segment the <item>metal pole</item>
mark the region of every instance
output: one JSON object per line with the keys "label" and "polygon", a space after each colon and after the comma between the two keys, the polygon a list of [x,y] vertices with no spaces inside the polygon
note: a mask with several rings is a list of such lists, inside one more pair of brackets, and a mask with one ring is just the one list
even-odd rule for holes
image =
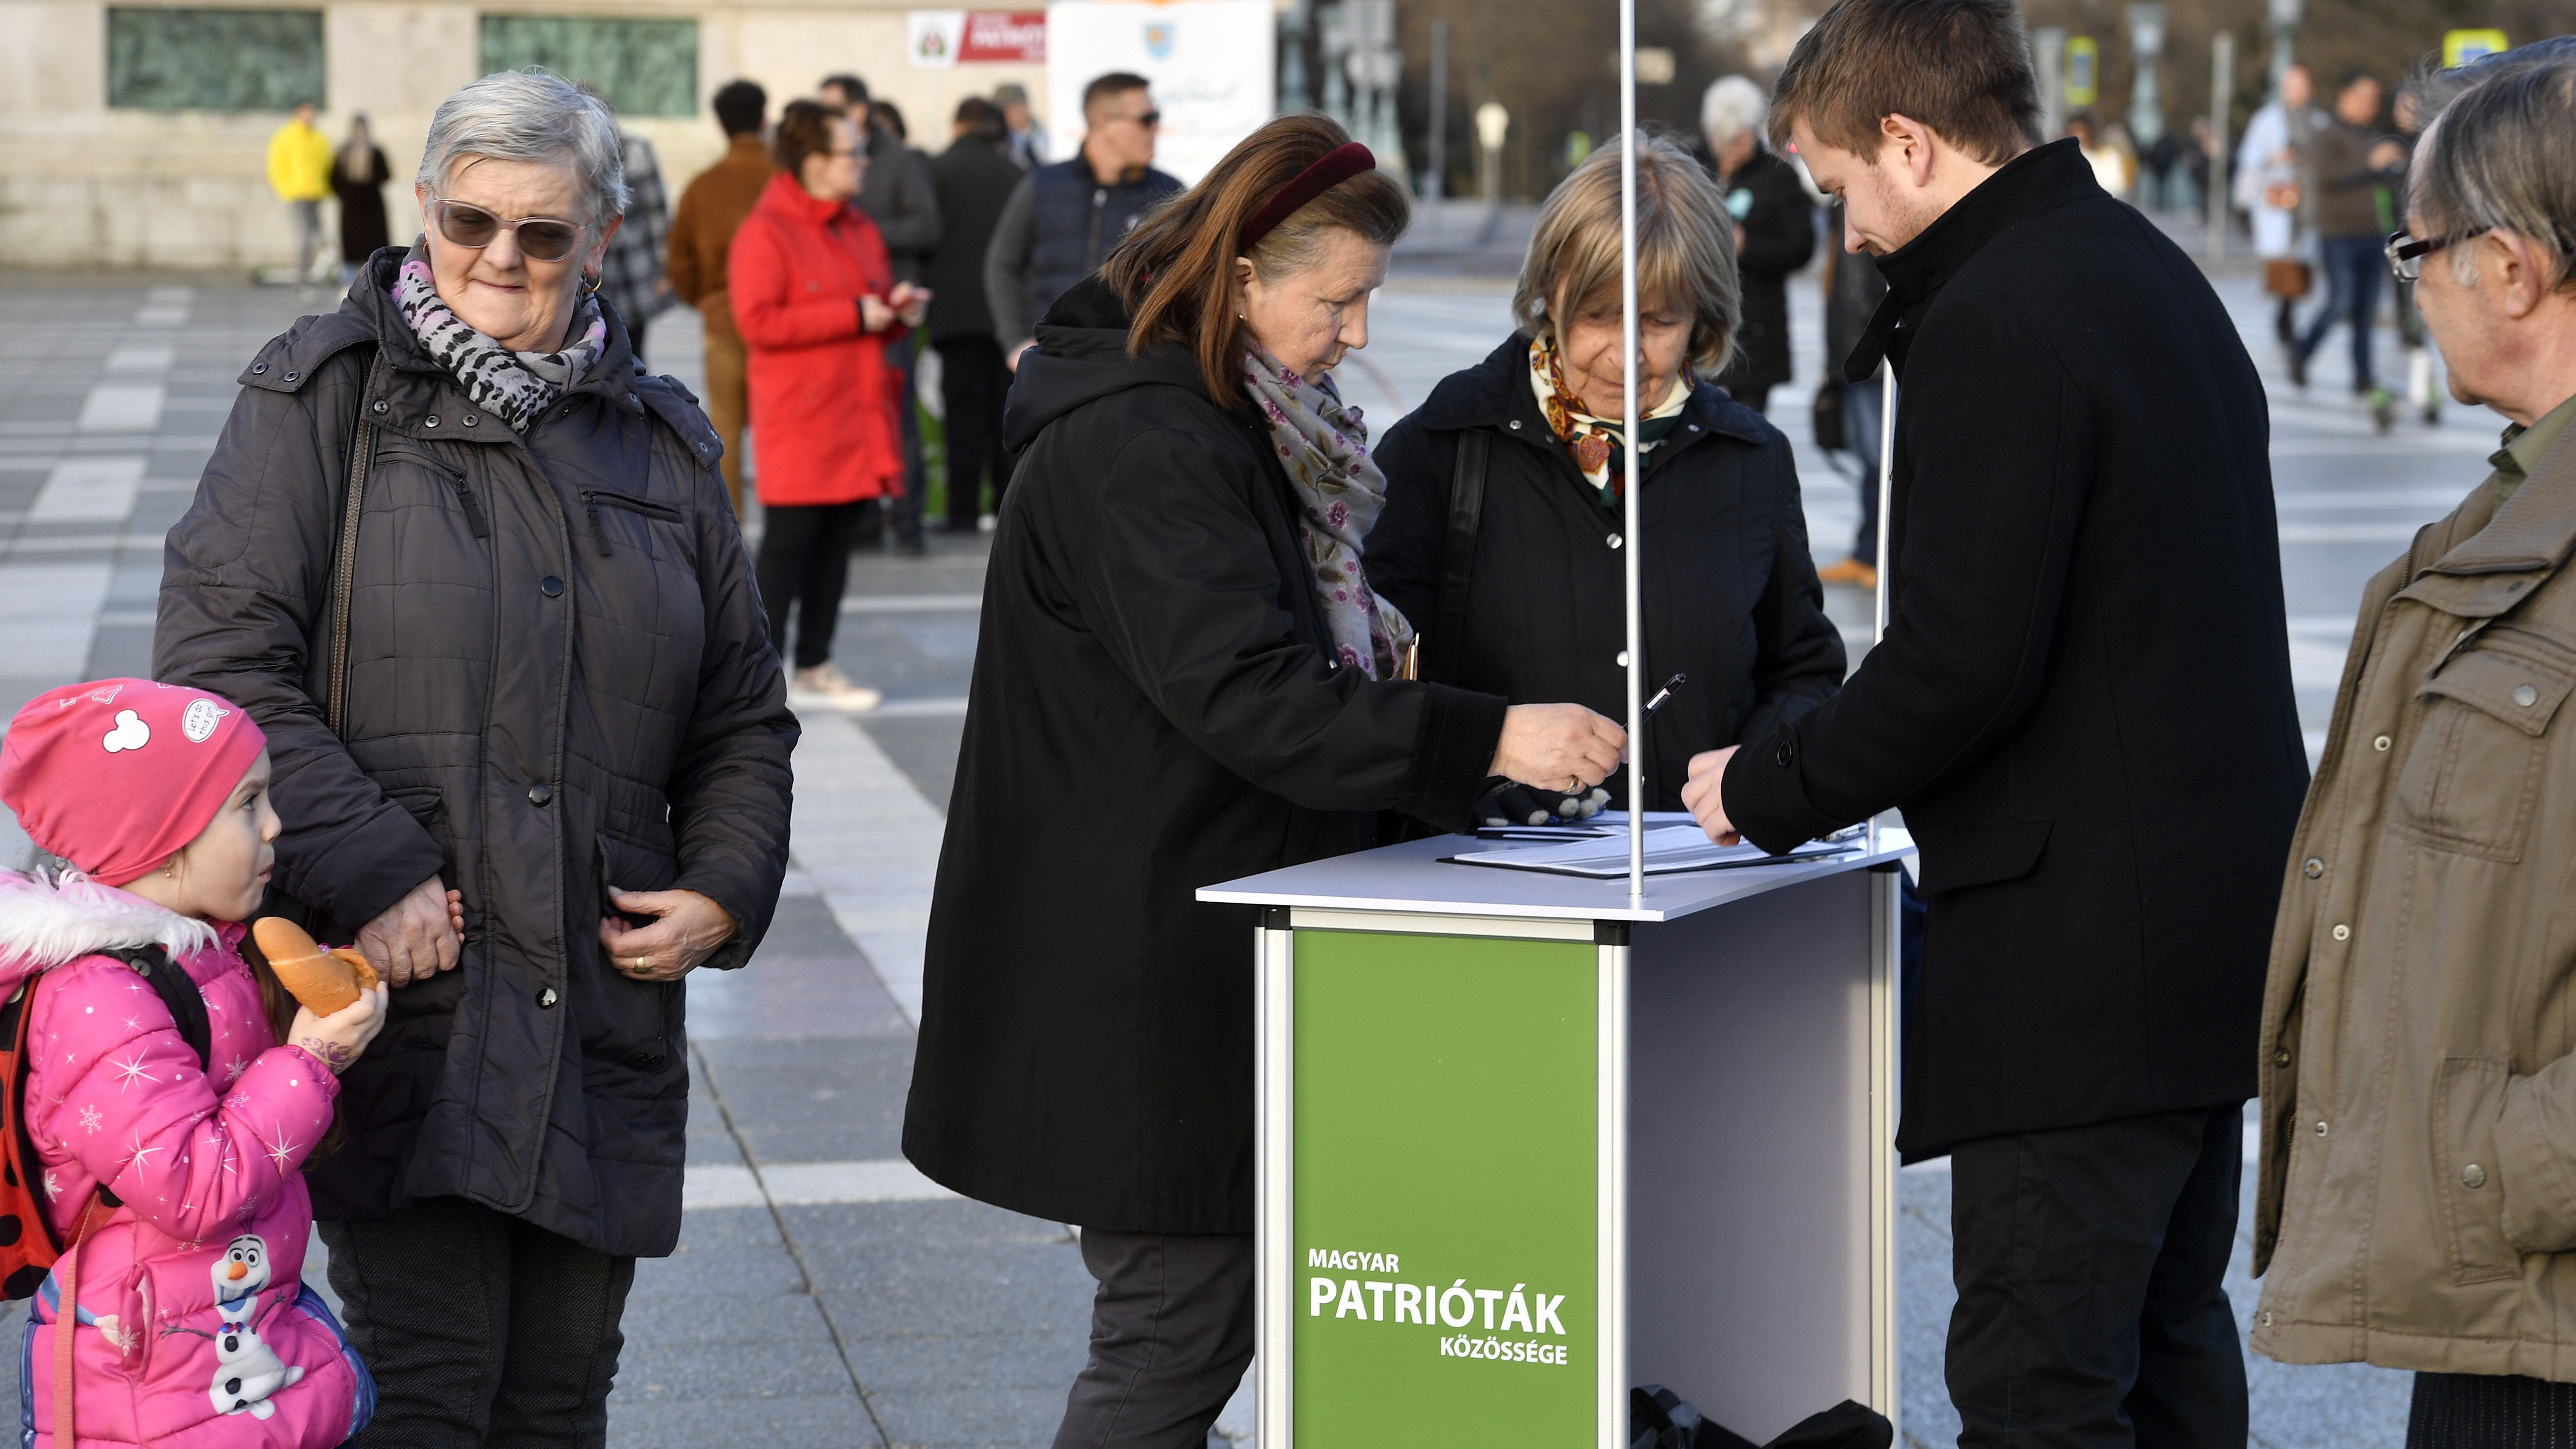
{"label": "metal pole", "polygon": [[1449,41],[1449,22],[1445,17],[1433,21],[1430,66],[1430,106],[1427,167],[1428,173],[1424,190],[1425,198],[1436,203],[1445,196],[1447,84]]}
{"label": "metal pole", "polygon": [[2212,144],[2207,191],[2207,251],[2212,262],[2225,258],[2232,195],[2230,127],[2235,61],[2235,38],[2232,31],[2221,29],[2213,35],[2212,88],[2209,121]]}
{"label": "metal pole", "polygon": [[[1897,392],[1892,360],[1882,359],[1879,371],[1882,392],[1879,423],[1878,524],[1876,535],[1873,644],[1884,641],[1890,617],[1893,447],[1897,398]],[[1873,814],[1868,823],[1868,848],[1873,855],[1879,848],[1879,817]]]}
{"label": "metal pole", "polygon": [[1635,0],[1620,0],[1621,216],[1623,356],[1623,405],[1626,662],[1630,887],[1632,902],[1642,902],[1644,877],[1644,822],[1649,802],[1644,771],[1644,676],[1647,666],[1642,649],[1639,412],[1638,385],[1640,328],[1638,299],[1636,144],[1636,41]]}

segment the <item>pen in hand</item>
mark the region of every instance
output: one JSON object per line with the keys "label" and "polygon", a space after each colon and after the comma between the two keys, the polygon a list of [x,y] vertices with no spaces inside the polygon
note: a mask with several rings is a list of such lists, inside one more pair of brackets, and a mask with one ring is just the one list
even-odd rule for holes
{"label": "pen in hand", "polygon": [[1655,695],[1644,704],[1642,713],[1644,717],[1650,717],[1672,697],[1674,691],[1686,682],[1686,674],[1677,673],[1668,679]]}

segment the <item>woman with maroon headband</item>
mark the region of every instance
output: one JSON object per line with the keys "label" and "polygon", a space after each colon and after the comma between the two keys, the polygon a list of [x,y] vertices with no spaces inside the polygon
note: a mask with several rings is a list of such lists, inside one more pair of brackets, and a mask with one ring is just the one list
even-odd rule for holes
{"label": "woman with maroon headband", "polygon": [[1367,339],[1367,305],[1410,214],[1404,191],[1331,121],[1297,115],[1270,122],[1132,232],[1103,269],[1054,304],[1020,366],[1005,418],[1009,444],[1023,453],[993,547],[970,702],[929,931],[922,1026],[903,1145],[927,1174],[971,1198],[1081,1228],[1085,1264],[1098,1280],[1090,1363],[1075,1382],[1057,1445],[1199,1448],[1253,1352],[1252,910],[1194,903],[1199,886],[1371,845],[1375,812],[1393,809],[1459,828],[1491,775],[1559,789],[1597,784],[1618,764],[1625,739],[1617,725],[1575,704],[1526,704],[1407,678],[1414,626],[1370,592],[1360,548],[1385,494],[1362,420],[1332,389],[1330,369]]}

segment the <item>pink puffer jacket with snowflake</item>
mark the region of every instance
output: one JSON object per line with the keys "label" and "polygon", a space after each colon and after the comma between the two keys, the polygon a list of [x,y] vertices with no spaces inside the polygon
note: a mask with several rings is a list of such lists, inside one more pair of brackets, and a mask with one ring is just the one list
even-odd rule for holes
{"label": "pink puffer jacket with snowflake", "polygon": [[[41,1189],[58,1233],[67,1233],[98,1186],[120,1203],[78,1252],[78,1326],[73,1343],[78,1446],[158,1445],[186,1449],[340,1445],[372,1412],[374,1387],[322,1300],[300,1282],[313,1216],[300,1165],[330,1124],[337,1077],[300,1049],[275,1045],[251,971],[238,954],[242,926],[211,930],[132,895],[75,878],[59,885],[0,871],[0,998],[41,971],[29,1031],[26,1121],[44,1171]],[[123,961],[98,951],[161,945],[197,985],[209,1017],[211,1053],[203,1065],[149,982]],[[53,1444],[53,1357],[60,1298],[51,1279],[37,1294],[21,1364],[37,1446]]]}

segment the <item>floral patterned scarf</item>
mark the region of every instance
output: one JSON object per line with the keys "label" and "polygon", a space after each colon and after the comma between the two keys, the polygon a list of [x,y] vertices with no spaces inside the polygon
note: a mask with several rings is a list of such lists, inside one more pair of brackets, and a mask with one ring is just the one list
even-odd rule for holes
{"label": "floral patterned scarf", "polygon": [[579,339],[554,353],[515,352],[461,320],[438,295],[424,245],[416,244],[399,268],[391,297],[431,358],[458,380],[472,401],[523,434],[539,413],[587,370],[605,350],[605,321],[595,300],[581,297],[568,334]]}
{"label": "floral patterned scarf", "polygon": [[1367,452],[1368,432],[1360,410],[1344,406],[1328,379],[1312,385],[1256,347],[1244,357],[1244,384],[1267,420],[1272,441],[1300,502],[1299,523],[1318,597],[1341,662],[1372,679],[1395,678],[1416,634],[1401,612],[1369,591],[1362,572],[1363,542],[1384,506],[1387,481]]}
{"label": "floral patterned scarf", "polygon": [[[1531,386],[1552,432],[1571,449],[1579,470],[1598,491],[1604,507],[1616,509],[1622,506],[1620,473],[1624,458],[1620,418],[1605,419],[1590,414],[1564,379],[1560,357],[1552,337],[1533,340],[1528,348]],[[1668,399],[1640,417],[1639,446],[1641,460],[1670,435],[1695,386],[1686,369]]]}

